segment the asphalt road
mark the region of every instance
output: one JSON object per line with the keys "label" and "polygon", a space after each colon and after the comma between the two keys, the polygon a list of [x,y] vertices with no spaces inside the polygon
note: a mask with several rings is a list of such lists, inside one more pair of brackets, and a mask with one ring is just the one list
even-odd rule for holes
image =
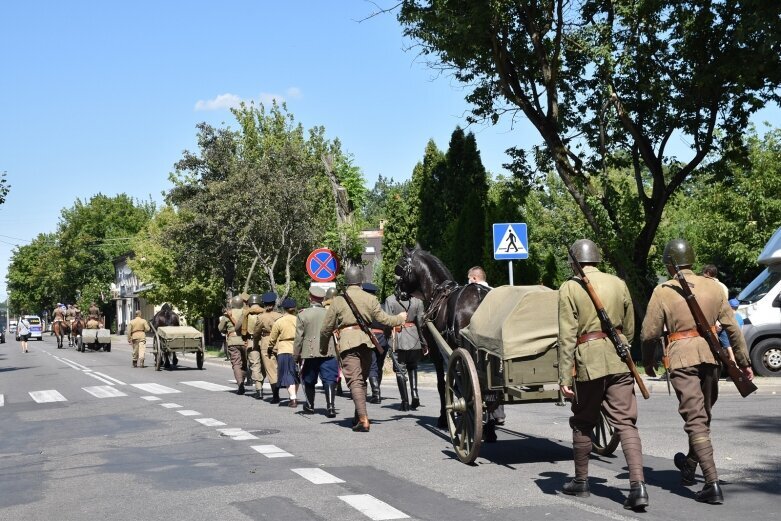
{"label": "asphalt road", "polygon": [[332,421],[323,415],[324,395],[317,393],[318,415],[311,416],[235,394],[230,371],[223,363],[207,362],[203,371],[196,370],[194,356],[183,357],[175,371],[131,368],[129,345],[115,337],[111,353],[58,350],[51,337],[30,344],[30,353],[23,354],[14,340],[0,347],[0,520],[228,520],[273,519],[277,521],[394,519],[459,520],[641,519],[688,520],[781,519],[779,382],[762,381],[758,393],[745,400],[725,386],[715,410],[714,445],[727,502],[720,506],[700,505],[691,498],[702,482],[693,487],[682,487],[671,457],[686,444],[674,397],[668,397],[662,385],[653,386],[652,399],[640,403],[640,425],[651,505],[647,512],[636,514],[621,507],[629,486],[623,455],[591,458],[591,495],[588,499],[571,498],[558,492],[573,472],[567,408],[545,403],[507,406],[507,421],[496,444],[484,444],[475,466],[464,465],[455,458],[449,438],[433,426],[439,402],[434,389],[421,390],[422,408],[409,413],[399,412],[395,380],[387,377],[382,406],[370,405],[371,433],[358,435],[349,429],[353,408],[348,398],[337,398],[338,417]]}

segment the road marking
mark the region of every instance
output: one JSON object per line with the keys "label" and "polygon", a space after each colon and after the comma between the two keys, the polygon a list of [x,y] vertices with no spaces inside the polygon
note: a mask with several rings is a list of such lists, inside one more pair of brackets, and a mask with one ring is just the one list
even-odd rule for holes
{"label": "road marking", "polygon": [[97,375],[90,372],[86,372],[83,374],[85,374],[96,379],[105,383],[112,386],[116,384],[108,380],[104,379]]}
{"label": "road marking", "polygon": [[117,397],[128,396],[124,393],[112,386],[108,385],[109,386],[103,386],[83,387],[82,389],[89,393],[98,398],[104,398]]}
{"label": "road marking", "polygon": [[168,408],[181,408],[182,406],[178,404],[174,403],[164,403],[159,405],[163,406],[161,407]]}
{"label": "road marking", "polygon": [[193,410],[179,410],[175,412],[177,412],[182,415],[185,416],[198,416],[202,414],[198,412]]}
{"label": "road marking", "polygon": [[223,426],[226,425],[225,423],[220,421],[213,418],[195,418],[195,420],[203,425],[211,427]]}
{"label": "road marking", "polygon": [[385,503],[368,494],[352,495],[338,496],[338,498],[347,503],[371,519],[377,521],[409,518],[409,516]]}
{"label": "road marking", "polygon": [[63,401],[67,401],[67,399],[56,390],[43,390],[41,391],[35,391],[27,393],[38,403],[45,403]]}
{"label": "road marking", "polygon": [[330,474],[319,468],[300,468],[291,470],[314,484],[344,483],[344,480]]}
{"label": "road marking", "polygon": [[81,370],[80,368],[62,358],[57,357],[55,356],[54,358],[63,363],[64,363],[70,367],[77,370]]}
{"label": "road marking", "polygon": [[70,360],[71,359],[62,358],[62,360],[70,363],[75,365],[81,370],[90,370],[89,367],[86,366],[77,362]]}
{"label": "road marking", "polygon": [[2,394],[0,394],[0,407],[4,406],[4,395]]}
{"label": "road marking", "polygon": [[251,446],[252,449],[268,458],[294,457],[293,455],[285,451],[274,445],[260,445],[256,446]]}
{"label": "road marking", "polygon": [[162,399],[156,396],[141,396],[141,399],[148,401],[159,401]]}
{"label": "road marking", "polygon": [[132,384],[132,386],[149,393],[156,395],[161,394],[180,393],[181,391],[164,386],[159,384],[153,383],[146,383],[144,384]]}
{"label": "road marking", "polygon": [[112,381],[115,382],[120,385],[126,385],[126,383],[103,373],[95,371],[94,373],[104,378]]}
{"label": "road marking", "polygon": [[209,391],[231,391],[235,389],[232,387],[205,381],[185,381],[180,383],[190,386]]}
{"label": "road marking", "polygon": [[229,428],[225,429],[217,429],[222,435],[227,436],[234,440],[239,441],[244,440],[257,439],[257,437],[239,428]]}

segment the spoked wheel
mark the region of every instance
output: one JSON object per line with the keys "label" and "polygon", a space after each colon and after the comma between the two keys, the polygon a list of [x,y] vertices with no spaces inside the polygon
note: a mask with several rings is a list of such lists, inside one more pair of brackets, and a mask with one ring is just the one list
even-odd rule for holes
{"label": "spoked wheel", "polygon": [[477,458],[482,441],[483,432],[483,406],[479,381],[474,363],[469,352],[462,348],[458,348],[454,351],[449,360],[446,378],[445,403],[447,422],[452,443],[460,462],[470,464]]}
{"label": "spoked wheel", "polygon": [[163,356],[158,339],[156,336],[153,342],[153,347],[155,358],[155,367],[156,371],[160,371],[163,358]]}
{"label": "spoked wheel", "polygon": [[600,411],[597,425],[592,429],[591,437],[592,441],[592,451],[600,455],[609,455],[613,454],[619,444],[620,440],[618,434],[610,423],[603,409]]}
{"label": "spoked wheel", "polygon": [[196,364],[198,369],[201,370],[203,369],[204,358],[204,354],[203,351],[197,351],[196,354]]}

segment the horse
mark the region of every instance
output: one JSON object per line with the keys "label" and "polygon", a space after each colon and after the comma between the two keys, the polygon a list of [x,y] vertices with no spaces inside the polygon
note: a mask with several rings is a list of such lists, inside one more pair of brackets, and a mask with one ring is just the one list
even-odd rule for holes
{"label": "horse", "polygon": [[[474,283],[462,286],[455,282],[451,273],[441,260],[425,250],[416,247],[411,249],[406,247],[395,268],[396,287],[398,291],[414,296],[422,300],[426,310],[424,318],[431,321],[452,349],[461,347],[460,330],[468,325],[474,312],[490,290],[489,287]],[[441,408],[437,424],[438,428],[447,428],[445,405],[445,359],[439,349],[430,349],[429,354],[435,367]],[[437,346],[428,328],[424,327],[422,332],[429,346]],[[492,437],[492,423],[487,432],[487,439]]]}
{"label": "horse", "polygon": [[[173,310],[173,306],[169,303],[164,303],[159,311],[152,317],[151,324],[155,329],[165,326],[180,326],[180,318]],[[165,368],[168,369],[178,364],[178,359],[175,352],[173,353],[172,360],[169,361],[169,357],[168,352],[163,352],[160,345],[158,348],[163,355],[163,363]]]}
{"label": "horse", "polygon": [[67,323],[63,320],[56,320],[52,325],[52,331],[55,336],[57,340],[57,348],[62,350],[63,346],[63,338],[70,335],[70,328]]}
{"label": "horse", "polygon": [[84,328],[86,324],[84,320],[80,317],[76,317],[70,324],[69,345],[70,346],[77,344],[78,339],[81,335]]}

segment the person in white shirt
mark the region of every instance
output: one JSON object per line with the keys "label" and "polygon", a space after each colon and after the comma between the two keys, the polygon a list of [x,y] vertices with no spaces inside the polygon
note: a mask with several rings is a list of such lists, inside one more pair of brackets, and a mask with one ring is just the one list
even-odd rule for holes
{"label": "person in white shirt", "polygon": [[486,280],[486,274],[483,268],[479,266],[474,266],[468,270],[467,277],[469,283],[474,283],[482,285],[490,288],[490,286]]}

